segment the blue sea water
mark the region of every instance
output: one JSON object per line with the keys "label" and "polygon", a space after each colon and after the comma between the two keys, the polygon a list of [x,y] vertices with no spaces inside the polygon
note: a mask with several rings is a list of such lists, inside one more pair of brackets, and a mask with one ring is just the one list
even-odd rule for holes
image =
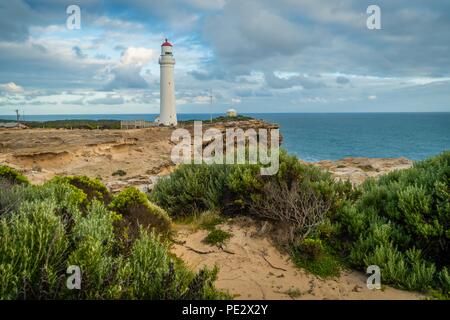
{"label": "blue sea water", "polygon": [[[450,150],[450,113],[260,113],[247,115],[279,124],[283,138],[283,146],[290,152],[307,161],[315,161],[327,159],[333,160],[348,157],[404,157],[414,160],[420,160],[440,153],[445,150]],[[137,119],[154,120],[156,114],[110,114],[108,115],[27,115],[25,120],[34,120],[39,121],[69,119],[109,119],[132,120]],[[210,114],[178,114],[179,120],[187,120],[191,119],[206,120],[210,118]],[[14,116],[0,116],[0,119],[14,119]]]}

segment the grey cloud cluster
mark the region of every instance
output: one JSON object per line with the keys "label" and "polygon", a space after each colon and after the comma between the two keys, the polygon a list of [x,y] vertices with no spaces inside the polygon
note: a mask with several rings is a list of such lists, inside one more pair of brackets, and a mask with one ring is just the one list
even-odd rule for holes
{"label": "grey cloud cluster", "polygon": [[119,105],[124,103],[125,101],[123,97],[121,96],[116,95],[112,94],[109,94],[105,97],[98,98],[87,100],[86,103],[88,104],[99,105],[97,104],[108,105]]}
{"label": "grey cloud cluster", "polygon": [[346,77],[342,76],[338,76],[337,78],[336,76],[336,83],[343,85],[344,84],[348,84],[350,81],[351,80]]}
{"label": "grey cloud cluster", "polygon": [[372,1],[347,0],[336,2],[325,1],[287,0],[272,1],[258,0],[239,1],[229,0],[221,11],[207,18],[205,24],[205,34],[220,59],[231,67],[244,64],[249,70],[253,67],[282,69],[302,68],[306,71],[324,72],[341,71],[345,73],[361,73],[383,75],[441,75],[450,73],[450,2],[446,1],[435,1],[424,4],[421,0],[401,1],[380,0],[376,2],[382,9],[382,30],[367,30],[366,25],[366,8]]}
{"label": "grey cloud cluster", "polygon": [[304,89],[314,89],[323,88],[326,86],[324,82],[310,79],[310,78],[303,75],[297,75],[291,76],[287,78],[281,78],[270,72],[266,72],[265,75],[266,82],[269,87],[276,89],[280,89],[291,88],[296,86],[300,86]]}

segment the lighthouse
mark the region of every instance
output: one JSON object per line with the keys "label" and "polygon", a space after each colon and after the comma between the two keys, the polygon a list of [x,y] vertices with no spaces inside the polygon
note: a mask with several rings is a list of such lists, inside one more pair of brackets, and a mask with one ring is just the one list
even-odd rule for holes
{"label": "lighthouse", "polygon": [[166,38],[165,41],[161,46],[161,55],[159,59],[160,69],[160,112],[159,123],[166,126],[177,126],[177,120],[175,100],[175,94],[174,71],[175,60],[173,56],[172,45]]}

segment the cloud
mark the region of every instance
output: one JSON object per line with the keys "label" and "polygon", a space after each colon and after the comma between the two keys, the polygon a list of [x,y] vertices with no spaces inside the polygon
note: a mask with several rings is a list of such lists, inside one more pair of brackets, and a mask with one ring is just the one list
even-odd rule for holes
{"label": "cloud", "polygon": [[113,95],[111,94],[104,97],[97,98],[91,99],[86,101],[87,104],[98,105],[120,105],[125,103],[125,101],[123,97],[121,96]]}
{"label": "cloud", "polygon": [[247,71],[258,68],[267,70],[276,65],[279,70],[302,70],[306,72],[329,72],[332,67],[336,71],[345,73],[408,76],[416,75],[427,76],[441,76],[450,74],[450,55],[446,54],[450,49],[450,2],[431,2],[424,6],[422,0],[396,1],[379,0],[377,4],[382,8],[382,31],[375,31],[366,29],[366,9],[371,1],[344,0],[334,3],[328,1],[292,0],[269,1],[265,0],[228,1],[220,12],[205,17],[204,33],[221,63],[226,64],[230,70]]}
{"label": "cloud", "polygon": [[95,79],[102,71],[109,62],[97,59],[74,59],[75,55],[73,49],[74,45],[73,41],[61,40],[45,40],[37,41],[33,39],[22,42],[0,42],[0,82],[12,82],[19,83],[24,86],[44,89],[54,89],[64,87],[74,88],[82,86],[93,86],[98,85],[98,80]]}
{"label": "cloud", "polygon": [[[28,107],[35,102],[34,113],[59,112],[58,105],[64,104],[69,110],[84,110],[87,100],[120,103],[122,98],[131,112],[148,105],[158,106],[159,67],[157,61],[161,42],[166,36],[173,40],[177,63],[175,67],[176,95],[182,112],[209,112],[207,104],[198,104],[212,87],[215,97],[214,108],[224,108],[234,99],[242,99],[239,109],[258,112],[267,108],[286,111],[349,111],[366,110],[362,107],[369,96],[379,97],[370,102],[377,111],[408,110],[409,106],[415,110],[449,110],[448,80],[450,76],[450,1],[397,0],[377,0],[382,12],[382,31],[367,30],[366,25],[366,9],[371,0],[342,0],[335,2],[324,0],[179,0],[157,1],[140,0],[82,1],[82,30],[68,31],[65,26],[65,5],[56,0],[17,0],[0,6],[0,84],[13,83],[27,90],[12,92],[1,87],[0,103],[4,105],[25,103]],[[95,104],[98,110],[107,111],[107,105]],[[69,97],[69,90],[77,93]]]}
{"label": "cloud", "polygon": [[341,84],[347,84],[351,81],[346,77],[342,76],[338,76],[337,78],[336,76],[336,83]]}
{"label": "cloud", "polygon": [[101,16],[97,18],[96,18],[92,25],[94,25],[101,28],[106,28],[104,29],[110,30],[115,29],[113,30],[128,31],[135,32],[141,30],[141,32],[144,28],[144,25],[140,23],[115,18],[111,18],[107,16]]}
{"label": "cloud", "polygon": [[24,89],[20,86],[16,84],[13,82],[8,82],[10,83],[0,84],[0,92],[11,93],[20,93],[24,91]]}
{"label": "cloud", "polygon": [[368,98],[368,100],[376,100],[377,98],[377,96],[375,95],[369,95]]}
{"label": "cloud", "polygon": [[277,89],[285,89],[300,86],[304,89],[314,89],[326,87],[324,83],[320,81],[313,80],[303,75],[296,75],[285,78],[280,78],[273,73],[269,72],[265,73],[265,77],[267,85],[272,88]]}
{"label": "cloud", "polygon": [[206,36],[213,46],[217,55],[227,62],[241,65],[276,56],[290,56],[301,51],[307,46],[322,41],[311,26],[305,26],[301,28],[295,23],[275,9],[277,5],[271,5],[264,1],[247,0],[249,1],[228,1],[221,12],[207,18],[204,28]]}
{"label": "cloud", "polygon": [[82,49],[78,46],[76,46],[72,47],[72,49],[73,51],[77,57],[78,58],[83,59],[87,57],[87,55],[83,53]]}
{"label": "cloud", "polygon": [[196,79],[202,81],[217,79],[221,80],[225,79],[226,75],[225,71],[221,70],[215,70],[210,72],[202,70],[194,70],[187,73],[192,76]]}
{"label": "cloud", "polygon": [[113,79],[106,85],[105,90],[111,90],[125,88],[144,88],[148,87],[148,84],[142,76],[141,72],[144,66],[151,60],[157,57],[155,50],[141,47],[129,47],[122,53],[120,61],[117,66],[112,69]]}
{"label": "cloud", "polygon": [[217,10],[222,9],[226,2],[225,0],[184,0],[184,2],[188,4],[197,9],[206,10]]}
{"label": "cloud", "polygon": [[29,24],[37,22],[39,19],[37,14],[25,3],[21,1],[13,1],[5,2],[3,1],[0,5],[0,39],[10,41],[22,41],[28,38],[28,32]]}

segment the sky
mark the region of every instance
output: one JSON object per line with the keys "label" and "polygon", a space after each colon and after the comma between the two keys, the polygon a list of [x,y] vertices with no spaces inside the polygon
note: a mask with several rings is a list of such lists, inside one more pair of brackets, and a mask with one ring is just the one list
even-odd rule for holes
{"label": "sky", "polygon": [[[160,47],[166,37],[173,44],[177,109],[178,113],[221,113],[232,107],[241,113],[270,112],[450,112],[450,1],[446,0],[214,0],[87,0],[83,1],[41,0],[0,1],[0,114],[13,114],[16,108],[26,114],[56,114],[159,113],[159,64]],[[67,8],[71,5],[78,5],[81,10],[80,29],[67,28]],[[369,4],[380,7],[380,29],[368,29],[367,24]],[[214,101],[210,105],[210,91]]]}

